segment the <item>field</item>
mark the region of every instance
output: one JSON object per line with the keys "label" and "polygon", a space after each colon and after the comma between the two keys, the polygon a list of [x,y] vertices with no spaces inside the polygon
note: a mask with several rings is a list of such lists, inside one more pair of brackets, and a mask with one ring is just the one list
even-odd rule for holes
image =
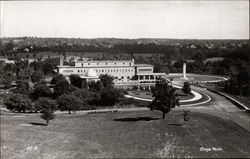
{"label": "field", "polygon": [[204,114],[191,112],[190,115],[191,119],[188,121],[183,121],[183,111],[177,109],[166,115],[167,119],[164,120],[160,119],[161,113],[157,111],[144,111],[103,113],[84,115],[59,115],[52,121],[48,127],[43,125],[44,121],[36,115],[1,114],[1,158],[46,158],[90,158],[95,157],[108,158],[112,157],[117,158],[143,158],[147,157],[151,158],[168,157],[205,157],[209,158],[214,157],[249,157],[249,133],[229,120]]}

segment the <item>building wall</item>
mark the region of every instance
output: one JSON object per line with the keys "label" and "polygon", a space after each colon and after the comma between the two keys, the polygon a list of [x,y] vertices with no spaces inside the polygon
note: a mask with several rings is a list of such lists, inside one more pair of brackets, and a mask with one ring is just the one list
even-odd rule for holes
{"label": "building wall", "polygon": [[142,74],[153,73],[153,66],[136,66],[136,74]]}
{"label": "building wall", "polygon": [[119,67],[77,67],[71,66],[73,67],[59,67],[59,73],[65,75],[63,76],[68,76],[72,74],[77,74],[81,76],[85,76],[87,73],[89,69],[93,69],[97,74],[98,76],[102,74],[108,74],[115,77],[115,80],[123,81],[127,81],[132,78],[135,74],[135,69],[136,68],[127,66]]}

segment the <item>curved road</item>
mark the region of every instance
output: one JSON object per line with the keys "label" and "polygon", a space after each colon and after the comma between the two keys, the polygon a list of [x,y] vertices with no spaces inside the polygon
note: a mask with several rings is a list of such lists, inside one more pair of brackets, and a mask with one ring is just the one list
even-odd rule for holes
{"label": "curved road", "polygon": [[[189,111],[204,113],[214,115],[220,117],[229,119],[235,123],[249,132],[250,132],[250,114],[239,108],[229,101],[229,100],[222,96],[217,94],[210,91],[205,88],[195,87],[197,86],[191,86],[191,89],[198,92],[208,95],[211,99],[209,102],[201,103],[198,104],[182,105],[179,107],[175,108],[175,110],[191,110]],[[183,85],[183,83],[181,82],[174,81],[175,86],[176,85]],[[147,108],[136,108],[132,110],[144,110]]]}
{"label": "curved road", "polygon": [[243,128],[249,132],[250,132],[250,114],[239,108],[232,103],[224,97],[212,92],[207,90],[208,89],[192,86],[191,87],[192,89],[198,92],[204,93],[210,96],[212,100],[210,102],[203,104],[202,104],[195,106],[186,106],[175,108],[178,109],[189,109],[189,110],[198,112],[211,114],[217,116],[230,119],[232,121]]}

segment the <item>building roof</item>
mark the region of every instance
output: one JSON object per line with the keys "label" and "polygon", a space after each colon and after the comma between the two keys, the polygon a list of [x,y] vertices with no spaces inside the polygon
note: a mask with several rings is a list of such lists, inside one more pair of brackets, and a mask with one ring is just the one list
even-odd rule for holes
{"label": "building roof", "polygon": [[78,61],[76,62],[83,63],[103,63],[116,62],[134,62],[134,60],[88,60],[90,61],[86,60],[82,60],[84,61]]}

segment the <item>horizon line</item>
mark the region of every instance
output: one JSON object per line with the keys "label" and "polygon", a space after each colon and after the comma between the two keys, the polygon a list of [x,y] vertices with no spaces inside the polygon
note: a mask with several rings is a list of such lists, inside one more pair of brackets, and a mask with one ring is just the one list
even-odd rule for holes
{"label": "horizon line", "polygon": [[145,37],[139,38],[128,38],[122,37],[124,38],[118,37],[101,37],[91,38],[75,37],[62,37],[54,36],[56,37],[42,36],[3,36],[5,37],[0,37],[0,39],[9,38],[52,38],[50,39],[54,38],[58,38],[57,39],[61,38],[66,39],[89,39],[87,40],[96,39],[127,39],[131,40],[148,39],[162,39],[167,40],[165,39],[174,40],[249,40],[249,38],[233,38],[235,39],[231,38],[164,38],[160,37],[162,38],[152,37],[154,38],[150,37],[146,38]]}

